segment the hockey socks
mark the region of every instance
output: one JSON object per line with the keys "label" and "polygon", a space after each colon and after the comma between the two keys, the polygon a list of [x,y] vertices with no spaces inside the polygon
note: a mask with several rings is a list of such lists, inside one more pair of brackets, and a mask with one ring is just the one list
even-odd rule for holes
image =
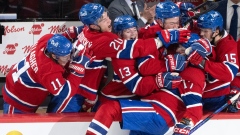
{"label": "hockey socks", "polygon": [[122,118],[121,109],[120,105],[118,101],[110,101],[101,105],[99,109],[96,113],[93,120],[92,121],[89,126],[87,130],[87,131],[86,135],[96,135],[98,134],[105,135],[107,134],[110,127],[113,121],[122,121]]}

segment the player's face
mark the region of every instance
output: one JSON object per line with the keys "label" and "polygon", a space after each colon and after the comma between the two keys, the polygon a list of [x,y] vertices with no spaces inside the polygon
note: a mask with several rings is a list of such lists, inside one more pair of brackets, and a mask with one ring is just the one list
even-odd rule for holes
{"label": "player's face", "polygon": [[200,30],[200,35],[202,38],[206,38],[211,42],[213,39],[213,33],[212,29],[202,28]]}
{"label": "player's face", "polygon": [[133,39],[137,39],[138,37],[138,32],[136,27],[131,27],[133,28],[130,28],[123,30],[123,37],[121,38],[128,40]]}
{"label": "player's face", "polygon": [[98,22],[98,26],[101,28],[101,32],[111,32],[112,30],[111,21],[107,13],[108,12],[104,12],[101,18],[100,18]]}
{"label": "player's face", "polygon": [[165,19],[163,27],[165,29],[175,29],[179,28],[179,17],[173,17],[175,18],[171,18]]}
{"label": "player's face", "polygon": [[59,56],[57,60],[60,65],[64,67],[70,60],[70,53],[69,55],[63,56]]}

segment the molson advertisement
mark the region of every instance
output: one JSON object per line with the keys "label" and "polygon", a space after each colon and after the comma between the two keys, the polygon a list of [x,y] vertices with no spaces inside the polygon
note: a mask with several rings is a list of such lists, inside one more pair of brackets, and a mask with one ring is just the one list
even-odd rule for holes
{"label": "molson advertisement", "polygon": [[4,77],[5,75],[4,74],[11,66],[19,61],[29,53],[30,49],[31,46],[36,43],[39,38],[44,35],[47,34],[63,33],[68,27],[73,26],[82,26],[83,24],[79,21],[53,21],[49,22],[4,22],[0,24],[6,27],[5,28],[4,34],[2,37],[2,44],[0,44],[0,77]]}

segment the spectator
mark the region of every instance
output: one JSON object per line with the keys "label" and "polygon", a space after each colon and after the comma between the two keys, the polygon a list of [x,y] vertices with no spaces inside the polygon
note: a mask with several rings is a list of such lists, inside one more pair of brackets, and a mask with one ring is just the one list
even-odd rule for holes
{"label": "spectator", "polygon": [[[146,3],[144,3],[144,0],[114,0],[109,6],[108,8],[109,12],[109,16],[112,21],[113,22],[116,17],[123,15],[130,15],[136,19],[139,27],[143,27],[147,24],[149,23],[150,24],[153,22],[155,14],[155,8],[156,6],[149,7],[148,8]],[[136,10],[133,9],[135,9],[133,5],[131,4],[135,3]]]}
{"label": "spectator", "polygon": [[[226,29],[227,32],[232,35],[236,42],[239,38],[240,40],[240,6],[239,8],[240,4],[240,0],[221,0],[223,1],[219,1],[219,6],[214,10],[217,11],[222,15],[223,19],[223,28]],[[237,36],[235,37],[230,30],[231,24],[231,20],[234,13],[234,7],[233,9],[232,5],[238,5],[237,9],[235,10],[237,10],[238,18],[238,19],[233,21],[236,23],[237,23],[237,27],[232,29],[234,30],[232,31],[236,32]]]}

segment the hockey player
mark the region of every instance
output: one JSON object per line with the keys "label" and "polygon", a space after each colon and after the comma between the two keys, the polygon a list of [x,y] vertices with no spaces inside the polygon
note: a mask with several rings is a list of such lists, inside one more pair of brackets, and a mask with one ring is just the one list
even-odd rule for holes
{"label": "hockey player", "polygon": [[[101,93],[106,98],[100,98],[101,101],[106,103],[110,99],[115,99],[113,100],[120,99],[129,98],[133,99],[136,98],[136,95],[145,96],[159,89],[164,87],[170,90],[177,87],[179,83],[177,83],[173,80],[168,79],[174,77],[164,73],[155,73],[154,76],[141,76],[138,72],[136,68],[136,62],[133,60],[113,59],[112,61],[114,70],[116,75],[114,77],[113,81],[103,89]],[[188,102],[186,98],[190,98],[192,101],[194,91],[199,96],[204,87],[204,75],[202,71],[196,68],[187,68],[188,72],[184,72],[183,74],[186,80],[182,85],[185,88],[182,88],[184,93],[182,93],[184,96],[183,102]],[[122,37],[127,38],[126,34],[130,34],[128,38],[130,39],[134,39],[137,37],[136,24],[130,17],[121,16],[116,19],[114,23],[114,27],[116,32],[118,32],[119,36]],[[189,128],[185,128],[188,126],[193,126],[193,122],[189,120],[185,118],[181,121],[188,125],[178,124],[177,123],[178,127],[174,129],[178,135],[180,131],[184,131],[189,132]],[[202,106],[194,102],[194,104],[189,102],[188,105],[190,109],[192,105],[193,106],[200,106],[200,112],[196,113],[195,110],[197,109],[192,109],[192,112],[195,112],[195,114],[189,115],[188,118],[193,117],[194,122],[198,122],[201,118],[201,114]],[[183,44],[187,48],[192,44],[200,38],[192,34],[193,39],[190,39],[188,44]],[[159,67],[158,72],[167,71],[166,67],[171,70],[170,66],[165,66],[165,60],[161,66],[156,66]],[[197,75],[197,79],[194,80],[199,80],[200,84],[196,81],[192,81],[192,77],[189,77],[189,72],[195,72]],[[187,93],[187,89],[196,89],[193,91],[189,94]],[[135,133],[136,134],[139,132],[135,131],[131,131],[131,134]],[[201,97],[197,97],[197,98],[201,104]],[[181,51],[178,53],[182,53],[182,49]],[[153,69],[154,65],[151,66]],[[179,57],[181,55],[176,55]],[[154,71],[149,71],[152,73]],[[97,111],[102,111],[101,109]],[[154,63],[155,65],[158,63]],[[135,93],[134,95],[131,93]],[[183,127],[180,126],[185,126]]]}
{"label": "hockey player", "polygon": [[79,17],[85,26],[82,33],[78,34],[78,42],[83,44],[92,50],[96,58],[86,71],[86,74],[80,85],[81,93],[84,97],[88,97],[88,103],[95,100],[100,83],[106,68],[105,58],[109,57],[112,58],[119,58],[130,59],[139,57],[146,56],[154,52],[159,48],[170,43],[181,42],[186,42],[187,40],[186,36],[190,34],[188,30],[181,30],[167,31],[158,36],[162,39],[156,38],[152,38],[144,40],[143,39],[131,40],[122,40],[116,35],[110,32],[112,29],[111,22],[103,6],[99,4],[93,3],[89,3],[82,6],[79,12]]}
{"label": "hockey player", "polygon": [[[69,103],[65,104],[65,108],[62,112],[62,113],[71,112],[79,112],[81,109],[83,103],[85,99],[78,90],[78,94],[74,95],[68,102]],[[68,39],[73,43],[77,40],[77,35],[81,33],[84,26],[80,26],[76,27],[74,26],[72,26],[68,28],[61,34],[64,36]],[[56,109],[57,107],[55,106],[59,106],[59,104],[63,99],[65,97],[55,96],[52,94],[50,94],[50,102],[48,104],[46,112],[49,113],[56,113],[57,110]],[[74,50],[77,50],[76,46],[73,46]],[[82,105],[79,105],[80,104]]]}
{"label": "hockey player", "polygon": [[[96,113],[94,118],[90,124],[86,134],[89,135],[94,135],[99,134],[106,135],[113,121],[120,121],[122,129],[126,129],[131,130],[131,134],[157,134],[162,135],[169,131],[169,127],[174,126],[178,121],[182,120],[184,114],[186,110],[186,107],[181,98],[177,89],[173,89],[169,88],[172,90],[163,89],[154,92],[150,95],[140,99],[141,101],[132,100],[128,100],[110,101],[104,102],[100,107]],[[127,72],[117,72],[122,81],[126,80],[124,84],[128,85],[133,82],[127,80],[131,80],[132,76],[125,76],[130,75],[132,70],[126,70]],[[190,89],[198,89],[202,90],[204,86],[199,84],[195,82],[193,83],[189,82],[187,77],[185,85]],[[184,128],[174,128],[178,134],[175,133],[175,135],[186,134],[190,133],[188,128],[187,124]],[[200,72],[196,72],[193,70],[187,70],[195,72],[198,80],[204,82],[205,78],[204,74]],[[185,123],[192,124],[188,119],[184,119]],[[124,67],[119,69],[126,69],[130,66],[122,66]],[[165,78],[159,76],[158,80]],[[148,83],[152,80],[148,80],[148,82],[141,82],[144,83]],[[150,87],[145,87],[146,91]],[[117,66],[121,67],[121,64],[117,65]],[[162,80],[163,83],[167,80]],[[196,67],[192,69],[197,69]],[[170,83],[171,85],[175,83]],[[132,86],[137,86],[136,84]]]}
{"label": "hockey player", "polygon": [[[96,113],[94,118],[90,124],[86,134],[89,135],[94,135],[99,134],[106,135],[113,121],[120,121],[122,129],[126,129],[131,130],[131,134],[156,134],[162,135],[166,133],[169,129],[169,127],[176,125],[175,124],[179,125],[175,129],[175,135],[179,135],[188,134],[190,130],[190,125],[194,123],[183,117],[186,111],[186,106],[184,102],[181,98],[177,89],[173,89],[169,90],[165,89],[161,89],[161,90],[153,92],[152,94],[141,99],[141,101],[131,100],[119,100],[119,102],[115,101],[109,101],[102,104]],[[202,90],[204,86],[203,84],[196,82],[189,82],[189,76],[186,77],[187,71],[185,75],[186,81],[183,85],[189,89],[198,89]],[[194,72],[197,74],[196,76],[200,83],[205,81],[205,77],[203,73],[196,72],[192,69],[198,69],[196,68],[189,68],[193,70],[185,70]],[[184,125],[177,122],[180,121],[185,122]],[[191,93],[186,93],[187,96],[195,93]],[[127,76],[121,77],[120,74],[121,79]],[[107,109],[108,107],[108,111],[104,111]],[[161,80],[160,76],[158,79]],[[128,82],[126,83],[131,83],[130,81]],[[190,98],[189,96],[185,98]],[[195,104],[191,104],[190,106]]]}
{"label": "hockey player", "polygon": [[[202,116],[202,93],[205,86],[204,72],[201,70],[194,67],[189,67],[185,68],[187,64],[186,59],[179,56],[181,55],[175,54],[176,50],[180,50],[181,46],[179,47],[176,45],[171,45],[166,49],[159,50],[160,54],[159,56],[142,58],[139,65],[139,70],[141,75],[147,76],[152,75],[156,75],[160,72],[161,68],[160,63],[159,65],[156,59],[157,58],[161,59],[165,58],[169,58],[166,62],[167,71],[174,72],[181,72],[180,75],[184,81],[179,85],[178,89],[181,95],[183,101],[187,108],[183,118],[180,123],[177,124],[174,130],[176,135],[180,134],[179,131],[181,131],[180,129],[189,131],[191,127],[201,120]],[[155,26],[156,28],[169,29],[175,29],[179,27],[179,18],[180,12],[177,6],[172,2],[162,2],[157,5],[156,10],[156,15],[158,22],[162,22],[161,25],[163,28],[158,25]],[[205,56],[209,55],[211,52],[211,45],[208,40],[196,38],[193,37],[194,41],[184,47],[188,47],[193,44],[195,50],[201,50]],[[154,31],[154,25],[145,30],[148,32],[152,29]],[[168,20],[172,20],[170,24],[165,24]],[[197,75],[193,77],[190,73],[193,72]],[[184,50],[178,53],[183,53],[185,54]],[[192,34],[195,35],[197,34]]]}
{"label": "hockey player", "polygon": [[[207,46],[209,48],[211,46],[209,42],[203,42],[206,40],[200,39],[200,37],[196,34],[191,34],[191,38],[189,39],[188,43],[180,45],[179,46],[176,50],[177,55],[168,55],[165,57],[171,58],[166,61],[166,63],[171,63],[170,66],[166,66],[169,72],[170,71],[175,72],[179,72],[179,76],[181,76],[183,80],[178,86],[178,91],[182,100],[186,107],[186,110],[182,118],[179,123],[177,123],[174,129],[174,135],[181,135],[181,131],[190,131],[191,127],[193,127],[196,123],[200,121],[202,117],[202,101],[201,103],[203,89],[205,88],[205,76],[203,71],[195,67],[189,65],[182,70],[181,71],[181,66],[177,66],[181,64],[181,60],[176,60],[179,59],[179,54],[183,55],[187,55],[185,53],[185,49],[189,47],[195,48],[193,49],[196,50],[200,50],[203,54],[204,52],[206,56],[211,53],[211,49],[204,49],[203,45]],[[146,75],[158,74],[159,69],[154,68],[159,66],[153,66],[157,64],[152,63],[154,62],[145,64],[147,62],[143,60],[143,61],[140,65],[139,70],[140,68],[140,73]],[[191,74],[188,73],[194,73],[194,76]],[[177,61],[177,63],[176,63],[172,61]],[[171,92],[171,89],[167,89],[170,90]],[[170,67],[175,67],[173,68]]]}
{"label": "hockey player", "polygon": [[[176,88],[179,83],[181,82],[181,78],[178,76],[173,76],[169,73],[166,73],[166,68],[164,59],[158,64],[162,64],[161,69],[158,71],[162,73],[157,76],[149,76],[143,77],[140,73],[139,75],[137,66],[136,59],[127,60],[125,59],[112,59],[112,63],[114,71],[114,76],[111,82],[102,89],[101,94],[99,97],[99,100],[101,103],[106,101],[109,99],[113,100],[122,99],[136,99],[140,96],[145,96],[151,94],[153,91],[158,90],[165,86],[161,86],[157,83],[163,84],[170,89],[172,89]],[[138,36],[137,24],[135,19],[128,15],[124,15],[124,16],[117,17],[114,21],[113,26],[114,24],[114,31],[117,32],[118,36],[123,39],[126,40],[135,40],[139,37]],[[154,81],[158,78],[162,78],[163,79],[158,82]],[[166,86],[166,84],[170,85]]]}
{"label": "hockey player", "polygon": [[147,25],[144,29],[140,29],[139,34],[139,38],[145,38],[154,37],[156,36],[156,32],[160,31],[164,29],[178,29],[179,27],[179,23],[180,11],[176,4],[171,1],[164,1],[166,2],[161,2],[156,5],[155,14],[156,14],[155,18],[156,24],[151,26],[149,25]]}
{"label": "hockey player", "polygon": [[[155,37],[157,32],[157,34],[160,34],[162,32],[168,31],[168,29],[177,29],[179,26],[179,21],[180,11],[176,4],[170,1],[165,1],[167,2],[161,2],[157,4],[156,9],[156,14],[155,19],[157,23],[156,25],[146,27],[139,30],[139,38],[146,38]],[[148,57],[142,58],[142,61],[144,61],[145,65],[155,65],[150,63],[158,63],[160,62],[156,62],[160,59],[164,59],[164,57],[168,54],[174,54],[175,52],[175,47],[173,46],[167,47],[171,44],[168,44],[168,45],[159,49],[153,55],[154,58],[150,57]],[[154,69],[157,69],[158,70],[162,68],[162,65],[160,64],[155,64],[156,67],[151,69],[149,67],[148,70],[148,74],[146,75],[151,75],[150,72],[153,72],[152,76],[153,75],[155,75],[155,73],[159,73],[159,71],[154,71]],[[182,66],[181,70],[183,70],[184,69],[182,65],[178,65],[180,66],[175,68],[178,68]],[[146,62],[145,58],[149,59]],[[144,75],[144,72],[141,73]],[[141,67],[140,70],[142,70]]]}
{"label": "hockey player", "polygon": [[218,12],[214,11],[209,12],[204,14],[199,17],[197,21],[199,27],[201,31],[200,32],[201,37],[206,38],[213,44],[213,52],[208,58],[210,59],[204,59],[202,52],[190,51],[190,57],[188,58],[189,62],[195,65],[204,70],[207,74],[207,83],[203,93],[203,106],[205,110],[210,110],[212,111],[217,109],[225,103],[226,103],[226,97],[230,92],[230,83],[234,78],[238,70],[238,65],[237,44],[234,40],[223,28],[223,21],[222,17]]}
{"label": "hockey player", "polygon": [[[231,88],[229,97],[230,98],[236,94],[236,93],[240,92],[240,82],[239,84],[240,80],[240,69],[239,69],[237,74],[233,81],[232,81],[230,85],[230,90]],[[231,105],[228,106],[227,110],[228,112],[232,112],[234,113],[239,111],[240,109],[240,96],[237,101]],[[238,43],[238,48],[237,46],[238,52],[237,50],[238,55],[238,59],[240,62],[240,46],[239,48],[240,44],[240,40],[238,40],[237,45]]]}
{"label": "hockey player", "polygon": [[[86,48],[82,46],[83,51],[79,52],[74,59],[71,59],[73,48],[72,43],[68,39],[61,35],[57,34],[46,34],[38,40],[36,44],[32,46],[29,54],[22,60],[19,63],[15,64],[6,77],[6,83],[2,90],[3,98],[4,100],[3,113],[7,113],[11,114],[16,113],[33,113],[37,110],[39,106],[45,99],[48,95],[50,93],[62,99],[55,107],[54,105],[55,112],[59,113],[65,110],[66,105],[69,101],[73,95],[75,95],[78,89],[79,84],[84,76],[85,68],[89,63],[91,55],[88,54]],[[84,60],[78,60],[84,58]]]}
{"label": "hockey player", "polygon": [[[140,132],[146,135],[151,134],[158,135],[162,135],[168,132],[169,128],[175,125],[182,117],[185,110],[185,106],[177,93],[177,89],[171,91],[163,89],[152,94],[141,99],[141,101],[137,100],[130,100],[124,99],[117,101],[110,101],[106,102],[100,106],[88,128],[86,135],[98,135],[96,134],[106,135],[113,121],[119,121],[121,124],[121,128],[133,131],[136,135]],[[186,134],[189,133],[186,129],[181,131]]]}

